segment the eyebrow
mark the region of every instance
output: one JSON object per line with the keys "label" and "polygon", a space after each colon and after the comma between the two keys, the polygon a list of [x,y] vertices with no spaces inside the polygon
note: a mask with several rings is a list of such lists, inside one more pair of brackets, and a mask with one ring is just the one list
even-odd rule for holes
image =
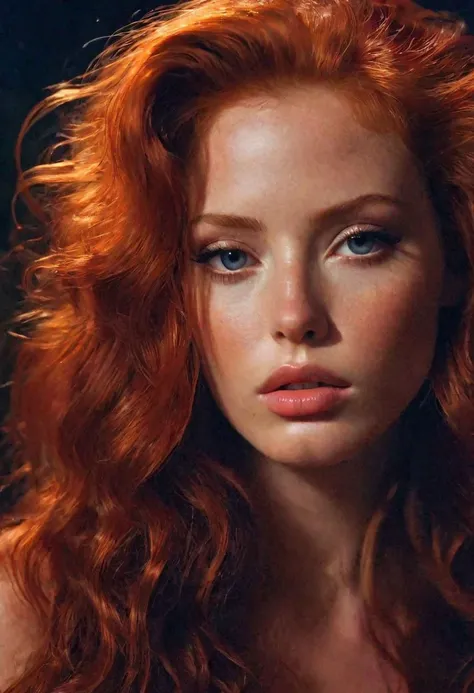
{"label": "eyebrow", "polygon": [[[359,211],[362,207],[372,204],[383,203],[403,207],[404,203],[399,199],[390,195],[378,194],[365,194],[339,204],[332,206],[313,215],[310,221],[311,225],[322,224],[328,224],[355,212]],[[236,214],[203,213],[191,219],[191,227],[203,222],[219,227],[243,230],[245,229],[263,232],[267,231],[264,223],[253,217],[234,215]]]}

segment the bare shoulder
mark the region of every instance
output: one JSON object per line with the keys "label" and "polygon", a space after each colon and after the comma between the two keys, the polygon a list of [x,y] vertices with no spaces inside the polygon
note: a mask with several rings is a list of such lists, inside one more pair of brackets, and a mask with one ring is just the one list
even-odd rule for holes
{"label": "bare shoulder", "polygon": [[28,658],[34,651],[40,639],[40,631],[38,623],[31,613],[31,609],[21,598],[5,568],[5,560],[12,542],[16,535],[15,530],[9,530],[0,534],[0,693],[6,690],[10,684],[21,675],[25,668]]}

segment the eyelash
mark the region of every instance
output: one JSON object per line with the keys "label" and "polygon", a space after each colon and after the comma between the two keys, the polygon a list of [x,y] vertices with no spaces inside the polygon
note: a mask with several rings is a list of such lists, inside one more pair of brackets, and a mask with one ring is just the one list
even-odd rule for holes
{"label": "eyelash", "polygon": [[[196,263],[204,265],[207,270],[213,275],[213,280],[225,283],[231,283],[240,280],[252,268],[243,268],[239,270],[231,271],[217,271],[211,268],[207,263],[222,252],[232,250],[240,250],[245,253],[248,252],[235,244],[220,243],[208,248],[193,258]],[[390,233],[381,230],[375,231],[360,229],[356,231],[350,229],[344,234],[339,243],[340,246],[346,241],[353,238],[361,237],[380,242],[386,246],[392,247],[399,243],[401,238]],[[379,262],[385,251],[378,252],[360,256],[354,255],[353,258],[358,262],[362,262],[367,266],[371,266]]]}

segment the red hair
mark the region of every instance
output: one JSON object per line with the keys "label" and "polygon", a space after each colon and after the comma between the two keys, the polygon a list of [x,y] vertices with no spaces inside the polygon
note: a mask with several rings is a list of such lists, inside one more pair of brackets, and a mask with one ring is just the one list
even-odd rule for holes
{"label": "red hair", "polygon": [[[49,247],[26,265],[23,277],[25,302],[14,323],[23,326],[11,388],[11,410],[5,426],[14,464],[13,480],[21,480],[25,492],[3,519],[4,530],[17,523],[19,530],[7,567],[43,625],[44,635],[24,675],[9,690],[16,693],[125,691],[191,691],[233,693],[260,687],[258,669],[246,644],[245,617],[255,591],[250,579],[258,551],[243,470],[220,447],[209,448],[208,426],[226,425],[213,414],[200,383],[186,278],[190,180],[188,166],[211,117],[228,102],[249,93],[320,81],[347,91],[360,118],[368,118],[372,127],[395,127],[407,141],[425,173],[441,220],[448,265],[470,279],[474,260],[474,45],[461,23],[406,2],[358,0],[195,0],[179,8],[150,16],[119,35],[81,79],[59,85],[28,117],[19,140],[39,118],[57,109],[63,116],[59,137],[46,162],[19,175],[18,191],[36,218]],[[361,588],[376,641],[416,693],[462,692],[474,685],[473,580],[474,493],[473,300],[471,283],[460,305],[441,312],[436,354],[429,382],[403,416],[405,434],[396,464],[382,491],[379,506],[369,524],[360,557]],[[390,636],[388,648],[379,633]]]}

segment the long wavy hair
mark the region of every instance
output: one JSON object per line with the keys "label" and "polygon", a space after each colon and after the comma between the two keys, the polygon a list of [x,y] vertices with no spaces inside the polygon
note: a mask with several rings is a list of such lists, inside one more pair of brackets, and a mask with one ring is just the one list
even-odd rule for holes
{"label": "long wavy hair", "polygon": [[359,555],[360,586],[373,637],[381,653],[399,670],[413,693],[465,692],[474,690],[474,396],[472,269],[474,265],[474,43],[459,20],[404,2],[360,0],[194,0],[175,9],[153,13],[119,33],[82,78],[58,85],[29,115],[20,133],[18,156],[24,136],[41,117],[59,113],[58,136],[42,162],[19,175],[18,194],[34,223],[41,252],[31,255],[31,241],[22,277],[23,301],[9,329],[17,340],[10,409],[3,426],[13,467],[3,486],[22,489],[0,526],[5,533],[17,527],[5,567],[42,625],[41,637],[22,677],[8,689],[12,693],[170,692],[237,693],[264,688],[245,623],[260,586],[258,536],[246,485],[245,450],[227,443],[235,434],[218,415],[200,377],[199,355],[193,339],[192,298],[188,281],[191,163],[213,115],[233,99],[301,84],[324,82],[348,94],[357,115],[373,128],[397,129],[422,167],[440,217],[447,265],[467,281],[460,305],[441,310],[435,358],[426,384],[402,416],[403,435],[398,458],[385,479]]}

